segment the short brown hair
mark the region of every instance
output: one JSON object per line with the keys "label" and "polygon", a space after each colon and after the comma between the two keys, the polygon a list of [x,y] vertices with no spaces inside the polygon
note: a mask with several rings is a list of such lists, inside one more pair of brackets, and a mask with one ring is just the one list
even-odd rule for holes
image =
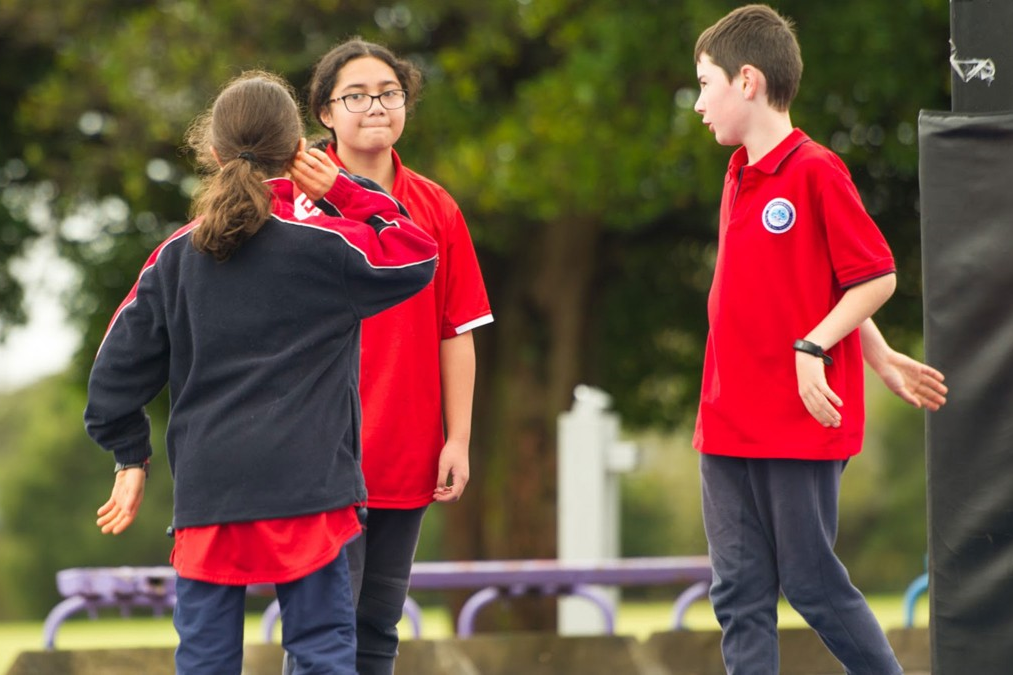
{"label": "short brown hair", "polygon": [[803,68],[801,54],[794,28],[794,23],[765,4],[750,4],[734,10],[704,31],[697,40],[694,57],[698,63],[704,53],[724,71],[730,82],[745,64],[752,65],[761,71],[766,79],[768,100],[773,109],[786,112],[798,91]]}

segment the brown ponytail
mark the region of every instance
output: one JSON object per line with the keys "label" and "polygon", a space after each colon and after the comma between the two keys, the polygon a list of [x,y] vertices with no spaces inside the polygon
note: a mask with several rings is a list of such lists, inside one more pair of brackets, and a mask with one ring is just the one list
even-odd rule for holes
{"label": "brown ponytail", "polygon": [[272,195],[263,180],[284,175],[294,157],[303,134],[301,115],[291,86],[276,75],[262,71],[248,71],[225,85],[210,109],[198,117],[187,132],[187,144],[195,151],[199,168],[203,174],[201,186],[191,206],[191,216],[202,220],[193,231],[191,239],[194,247],[220,261],[227,260],[241,244],[255,234],[271,215]]}

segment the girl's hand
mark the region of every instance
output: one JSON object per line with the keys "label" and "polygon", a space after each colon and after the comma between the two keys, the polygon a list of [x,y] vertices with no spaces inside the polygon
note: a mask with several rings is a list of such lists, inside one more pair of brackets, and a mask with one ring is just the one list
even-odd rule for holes
{"label": "girl's hand", "polygon": [[300,149],[296,155],[290,171],[290,176],[303,192],[314,202],[323,197],[333,185],[338,175],[338,167],[324,151],[316,148]]}
{"label": "girl's hand", "polygon": [[102,533],[117,535],[129,527],[135,518],[143,500],[146,480],[144,469],[140,468],[129,468],[116,473],[114,485],[110,498],[98,511],[97,525],[101,528]]}
{"label": "girl's hand", "polygon": [[455,502],[460,499],[469,479],[469,452],[467,444],[453,441],[448,441],[441,452],[439,461],[438,476],[438,483],[434,493],[434,499],[438,502]]}

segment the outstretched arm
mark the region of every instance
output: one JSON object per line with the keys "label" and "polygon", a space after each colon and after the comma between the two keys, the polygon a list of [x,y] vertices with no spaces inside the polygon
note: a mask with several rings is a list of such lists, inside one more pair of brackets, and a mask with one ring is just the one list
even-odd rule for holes
{"label": "outstretched arm", "polygon": [[945,404],[948,389],[944,383],[944,376],[940,371],[896,351],[890,347],[870,317],[859,326],[864,358],[888,388],[903,400],[917,408],[925,408],[934,412]]}

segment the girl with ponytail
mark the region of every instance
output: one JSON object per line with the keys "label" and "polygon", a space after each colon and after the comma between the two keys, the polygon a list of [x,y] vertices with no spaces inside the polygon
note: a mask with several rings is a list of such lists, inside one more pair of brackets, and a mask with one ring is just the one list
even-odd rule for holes
{"label": "girl with ponytail", "polygon": [[168,466],[174,480],[173,549],[170,560],[177,572],[174,624],[179,635],[175,669],[188,675],[240,675],[246,585],[275,583],[283,620],[283,643],[295,673],[355,674],[356,637],[346,547],[360,532],[359,507],[367,499],[360,467],[359,339],[361,321],[412,296],[432,280],[438,250],[432,238],[405,217],[400,204],[372,182],[342,171],[324,197],[337,217],[297,209],[293,198],[304,190],[289,177],[296,156],[307,163],[300,113],[289,85],[273,74],[254,70],[226,84],[211,108],[196,119],[186,135],[204,177],[193,204],[193,221],[170,236],[148,257],[134,286],[112,318],[91,370],[85,421],[89,435],[115,458],[114,489],[98,513],[97,524],[105,534],[119,534],[131,526],[142,501],[152,453],[146,404],[168,385],[171,405],[166,440]]}
{"label": "girl with ponytail", "polygon": [[[271,214],[271,192],[263,181],[269,177],[282,175],[288,170],[303,136],[303,127],[293,91],[282,79],[265,72],[252,71],[240,77],[217,99],[212,108],[197,118],[187,133],[188,145],[195,154],[204,177],[201,189],[193,203],[191,216],[204,218],[201,227],[191,236],[194,247],[220,260],[226,260],[237,247],[256,232]],[[253,99],[263,99],[264,107],[250,108]]]}

